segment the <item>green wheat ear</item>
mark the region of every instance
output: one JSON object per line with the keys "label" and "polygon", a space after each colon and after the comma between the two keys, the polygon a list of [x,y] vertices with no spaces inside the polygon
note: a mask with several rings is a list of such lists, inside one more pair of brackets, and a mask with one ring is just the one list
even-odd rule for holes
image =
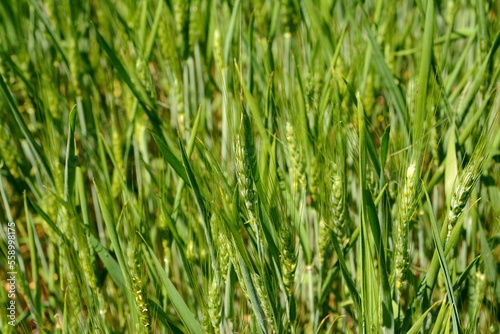
{"label": "green wheat ear", "polygon": [[456,224],[465,207],[473,189],[480,175],[483,158],[480,158],[479,161],[470,161],[465,168],[457,182],[451,200],[447,218],[448,218],[447,232],[445,242],[447,244],[451,236],[452,231]]}
{"label": "green wheat ear", "polygon": [[340,245],[344,244],[345,240],[345,196],[343,183],[341,177],[337,174],[335,174],[332,179],[332,186],[331,205],[332,209],[333,229],[336,236]]}
{"label": "green wheat ear", "polygon": [[15,153],[15,146],[11,144],[13,143],[8,141],[7,130],[1,123],[0,126],[0,133],[5,134],[0,136],[0,152],[3,162],[12,176],[15,178],[21,177],[18,170],[17,155]]}
{"label": "green wheat ear", "polygon": [[291,123],[287,122],[286,125],[286,133],[287,147],[290,154],[290,171],[292,183],[292,190],[294,195],[298,194],[300,189],[304,189],[306,182],[306,177],[304,168],[304,164],[302,162],[302,156],[295,137],[295,131]]}
{"label": "green wheat ear", "polygon": [[409,238],[408,240],[409,227],[415,208],[416,184],[416,178],[417,178],[415,165],[411,164],[406,171],[406,175],[402,193],[399,199],[399,212],[398,219],[396,223],[395,266],[395,285],[397,293],[397,301],[400,300],[407,281],[407,271],[410,263],[409,254]]}
{"label": "green wheat ear", "polygon": [[221,322],[222,312],[222,308],[221,287],[220,289],[221,283],[221,279],[220,274],[216,273],[216,275],[213,279],[210,285],[207,300],[208,298],[207,305],[208,309],[207,313],[209,317],[211,325],[215,333],[220,333],[220,328],[219,326]]}
{"label": "green wheat ear", "polygon": [[244,203],[247,212],[250,219],[247,222],[253,225],[255,235],[256,235],[260,253],[264,246],[264,237],[259,219],[257,192],[251,167],[251,158],[248,149],[242,141],[237,136],[235,149],[236,151],[236,171],[238,183],[238,187]]}
{"label": "green wheat ear", "polygon": [[255,187],[247,150],[243,143],[241,142],[240,138],[237,138],[235,147],[236,153],[236,168],[238,184],[239,186],[241,195],[244,201],[245,206],[249,213],[251,220],[255,220],[257,216],[257,208],[256,191]]}
{"label": "green wheat ear", "polygon": [[268,325],[272,334],[277,332],[272,306],[270,301],[269,294],[267,291],[264,281],[258,274],[253,274],[252,278],[254,283],[256,287],[257,294],[260,300],[262,309],[263,309],[266,319]]}
{"label": "green wheat ear", "polygon": [[293,294],[293,290],[295,277],[295,272],[297,264],[297,260],[295,252],[294,241],[291,234],[290,227],[283,224],[279,232],[281,252],[281,266],[283,283],[287,292],[289,295]]}
{"label": "green wheat ear", "polygon": [[138,333],[148,334],[152,332],[151,311],[147,300],[146,287],[141,276],[141,261],[139,244],[135,243],[135,248],[131,242],[127,250],[127,256],[129,260],[128,264],[130,272],[132,294],[135,300],[137,312],[140,322],[136,327]]}

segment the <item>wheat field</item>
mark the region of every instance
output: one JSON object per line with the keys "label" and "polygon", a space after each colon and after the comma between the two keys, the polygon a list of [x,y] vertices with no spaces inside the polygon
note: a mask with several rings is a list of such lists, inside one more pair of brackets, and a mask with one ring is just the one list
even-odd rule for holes
{"label": "wheat field", "polygon": [[500,333],[500,1],[491,0],[403,1],[293,0],[0,0],[0,228],[1,333],[437,333]]}

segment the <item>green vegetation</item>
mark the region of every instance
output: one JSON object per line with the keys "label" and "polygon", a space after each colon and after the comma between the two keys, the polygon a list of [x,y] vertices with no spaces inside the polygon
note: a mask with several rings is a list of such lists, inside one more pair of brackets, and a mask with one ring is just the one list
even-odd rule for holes
{"label": "green vegetation", "polygon": [[[138,0],[0,0],[0,139],[1,249],[0,333],[199,333],[500,333],[500,268],[500,2],[492,0],[405,1],[289,0]],[[17,236],[16,327],[8,325],[7,222],[15,222]]]}

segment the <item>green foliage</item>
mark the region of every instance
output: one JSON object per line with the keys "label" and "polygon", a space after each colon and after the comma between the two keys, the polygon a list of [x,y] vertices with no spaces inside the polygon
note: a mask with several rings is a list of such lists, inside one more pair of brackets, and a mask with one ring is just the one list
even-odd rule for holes
{"label": "green foliage", "polygon": [[[7,222],[16,223],[18,259],[16,329],[9,325],[5,307],[0,312],[0,333],[356,333],[498,333],[500,329],[500,163],[500,55],[500,2],[484,0],[414,1],[256,0],[141,0],[137,1],[1,0],[0,5],[0,209],[2,270],[8,253]],[[10,302],[4,289],[0,291],[0,304]],[[0,279],[7,288],[6,271],[0,271]]]}

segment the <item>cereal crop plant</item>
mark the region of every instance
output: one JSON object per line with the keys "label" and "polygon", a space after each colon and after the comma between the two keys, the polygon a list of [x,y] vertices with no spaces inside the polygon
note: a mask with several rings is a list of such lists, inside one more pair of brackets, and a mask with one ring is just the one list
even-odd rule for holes
{"label": "cereal crop plant", "polygon": [[0,0],[0,269],[0,333],[500,333],[500,267],[500,1],[490,0],[348,1],[344,0]]}

